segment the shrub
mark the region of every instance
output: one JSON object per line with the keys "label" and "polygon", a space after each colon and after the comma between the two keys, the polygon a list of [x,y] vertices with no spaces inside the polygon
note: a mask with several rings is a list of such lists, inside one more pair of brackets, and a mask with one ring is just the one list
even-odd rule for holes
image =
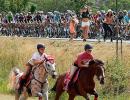
{"label": "shrub", "polygon": [[106,79],[105,86],[103,88],[103,93],[107,94],[111,94],[116,95],[120,94],[126,91],[128,84],[128,70],[124,63],[118,60],[110,60],[112,61],[108,61],[106,65],[106,73],[105,71],[106,75],[106,77],[105,81]]}

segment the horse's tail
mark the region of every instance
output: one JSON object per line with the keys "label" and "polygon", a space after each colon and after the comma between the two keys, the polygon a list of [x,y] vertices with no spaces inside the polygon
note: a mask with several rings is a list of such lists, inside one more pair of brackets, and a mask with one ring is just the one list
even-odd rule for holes
{"label": "horse's tail", "polygon": [[9,78],[8,88],[11,89],[15,90],[16,88],[17,81],[16,76],[20,74],[20,70],[18,68],[14,68],[10,71]]}

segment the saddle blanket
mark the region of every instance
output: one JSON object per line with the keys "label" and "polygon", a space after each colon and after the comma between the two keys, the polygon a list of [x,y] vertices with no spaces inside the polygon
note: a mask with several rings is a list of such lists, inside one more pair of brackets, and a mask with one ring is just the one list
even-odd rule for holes
{"label": "saddle blanket", "polygon": [[73,74],[71,81],[70,78],[70,71],[67,72],[64,79],[64,84],[66,84],[69,80],[73,83],[75,83],[77,80],[79,75],[80,69],[78,69],[74,72],[74,76]]}

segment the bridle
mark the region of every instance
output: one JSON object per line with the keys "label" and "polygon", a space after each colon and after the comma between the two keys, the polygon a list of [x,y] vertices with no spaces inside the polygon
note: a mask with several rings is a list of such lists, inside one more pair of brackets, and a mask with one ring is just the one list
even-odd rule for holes
{"label": "bridle", "polygon": [[102,71],[102,75],[99,75],[98,78],[100,80],[103,78],[105,78],[104,72],[105,70],[103,66],[104,66],[104,64],[101,64],[97,65],[97,68],[100,68]]}
{"label": "bridle", "polygon": [[[47,62],[48,61],[49,61],[45,55],[44,58],[43,63],[42,63],[38,65],[34,67],[36,68],[33,68],[32,72],[31,70],[32,78],[30,79],[33,79],[37,81],[37,82],[41,84],[42,87],[44,83],[45,85],[46,81],[46,80],[43,82],[40,81],[36,78],[34,72],[35,74],[36,69],[42,65],[42,64]],[[45,70],[46,73],[48,73],[47,69],[45,69],[47,68],[43,66]]]}

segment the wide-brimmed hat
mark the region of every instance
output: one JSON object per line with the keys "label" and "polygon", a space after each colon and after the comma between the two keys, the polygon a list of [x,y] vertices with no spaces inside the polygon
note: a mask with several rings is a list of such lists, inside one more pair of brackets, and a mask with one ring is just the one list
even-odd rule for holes
{"label": "wide-brimmed hat", "polygon": [[110,8],[107,12],[113,12]]}

